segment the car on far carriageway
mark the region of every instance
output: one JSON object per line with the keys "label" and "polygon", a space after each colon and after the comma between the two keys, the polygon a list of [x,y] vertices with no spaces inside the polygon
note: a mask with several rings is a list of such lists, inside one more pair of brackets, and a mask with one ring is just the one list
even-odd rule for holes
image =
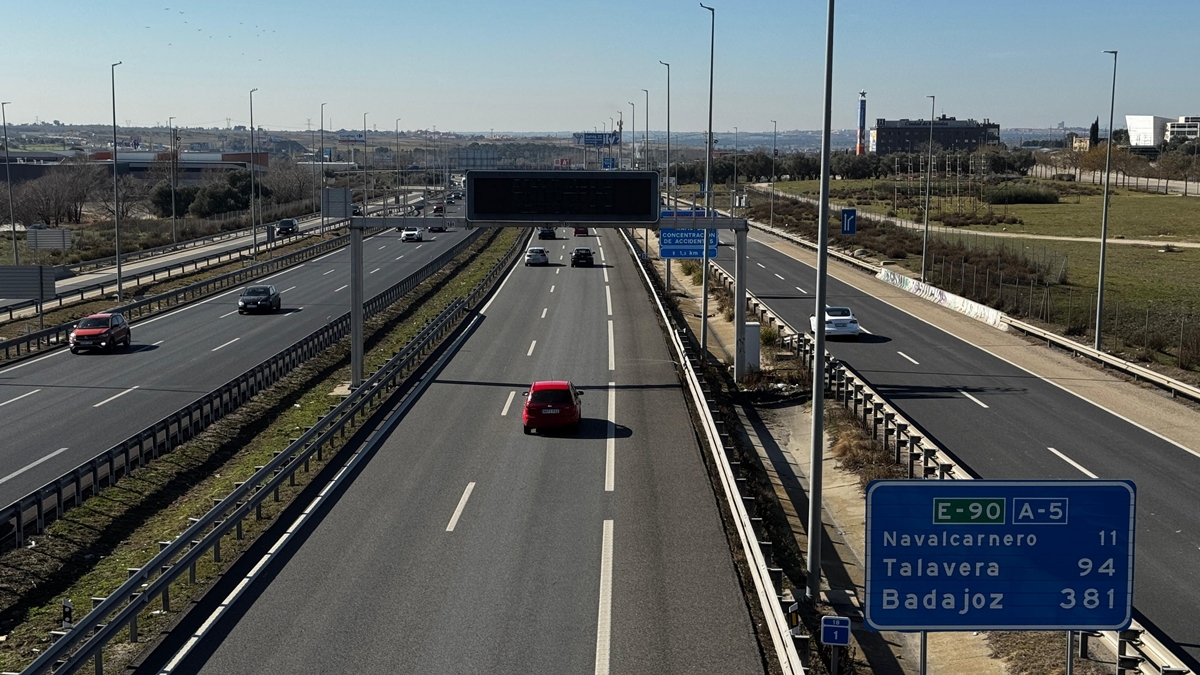
{"label": "car on far carriageway", "polygon": [[571,253],[571,267],[586,266],[590,267],[594,265],[594,261],[593,252],[588,247],[575,247]]}
{"label": "car on far carriageway", "polygon": [[[825,313],[825,334],[829,337],[837,337],[841,336],[859,338],[860,328],[858,322],[851,309],[847,307],[835,307],[827,306]],[[815,315],[810,315],[810,331],[815,333],[817,326]]]}
{"label": "car on far carriageway", "polygon": [[535,246],[527,249],[524,262],[525,266],[536,265],[549,265],[548,254],[545,248]]}
{"label": "car on far carriageway", "polygon": [[416,241],[417,242],[422,241],[423,237],[421,230],[417,227],[406,227],[402,230],[401,239],[404,242]]}
{"label": "car on far carriageway", "polygon": [[533,383],[528,391],[524,392],[525,400],[522,416],[524,434],[530,434],[539,429],[564,428],[577,433],[581,420],[581,397],[584,392],[577,390],[570,381],[538,381]]}
{"label": "car on far carriageway", "polygon": [[281,309],[281,295],[273,285],[253,285],[244,289],[238,299],[238,313],[274,311]]}
{"label": "car on far carriageway", "polygon": [[294,218],[284,218],[278,222],[276,231],[278,235],[287,235],[296,234],[298,231],[298,221]]}
{"label": "car on far carriageway", "polygon": [[120,312],[94,314],[84,318],[73,328],[69,335],[69,348],[72,353],[77,353],[84,350],[101,349],[111,352],[118,346],[128,347],[131,343],[131,331],[128,323]]}

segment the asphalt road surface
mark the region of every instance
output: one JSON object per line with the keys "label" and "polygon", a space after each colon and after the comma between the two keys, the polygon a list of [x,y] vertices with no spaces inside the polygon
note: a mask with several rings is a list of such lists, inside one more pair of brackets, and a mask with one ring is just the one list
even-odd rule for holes
{"label": "asphalt road surface", "polygon": [[[243,576],[230,575],[142,667],[154,673],[175,659],[174,673],[386,672],[391,673],[762,673],[762,660],[678,379],[634,263],[614,231],[597,236],[540,242],[552,253],[550,267],[516,267],[495,296],[472,335],[330,507],[317,509],[240,598],[215,620],[212,613]],[[538,379],[570,379],[583,390],[584,419],[579,434],[522,434],[522,393]],[[569,248],[586,243],[597,251],[596,268],[569,268]],[[201,635],[187,654],[178,652],[184,639]]]}
{"label": "asphalt road surface", "polygon": [[[851,306],[865,332],[858,341],[828,340],[827,350],[862,374],[875,389],[931,438],[981,478],[1078,479],[1083,476],[1134,480],[1138,493],[1134,606],[1142,616],[1176,641],[1195,659],[1200,658],[1200,524],[1200,455],[1186,449],[830,276],[826,304]],[[765,245],[768,233],[750,232],[747,288],[797,330],[807,331],[814,309],[815,269]],[[733,247],[721,246],[717,262],[732,275]]]}
{"label": "asphalt road surface", "polygon": [[[272,284],[282,292],[283,309],[273,314],[239,315],[236,301],[243,286],[132,325],[132,347],[111,353],[86,352],[75,355],[63,348],[0,370],[0,503],[8,504],[242,373],[350,309],[349,250],[344,248],[245,285]],[[368,299],[420,268],[467,235],[462,227],[439,233],[426,233],[424,242],[403,242],[393,229],[366,239],[364,249],[364,293]]]}

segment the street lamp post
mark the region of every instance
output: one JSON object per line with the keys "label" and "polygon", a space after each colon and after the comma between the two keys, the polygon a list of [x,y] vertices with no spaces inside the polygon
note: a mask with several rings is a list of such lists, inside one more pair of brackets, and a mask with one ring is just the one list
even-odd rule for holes
{"label": "street lamp post", "polygon": [[645,122],[644,127],[644,132],[643,155],[646,168],[652,169],[649,160],[649,152],[648,129],[649,125],[648,118],[648,89],[641,89],[645,94],[644,118]]}
{"label": "street lamp post", "polygon": [[771,120],[773,124],[772,164],[772,171],[770,183],[770,226],[773,227],[773,209],[775,197],[775,190],[774,183],[776,179],[777,133],[777,120]]}
{"label": "street lamp post", "polygon": [[[618,159],[617,168],[620,169],[623,167],[623,139],[618,137]],[[623,134],[623,111],[619,110],[618,113],[618,129],[621,134]]]}
{"label": "street lamp post", "polygon": [[738,150],[738,127],[734,125],[734,174],[733,189],[731,195],[731,216],[735,214],[737,196],[738,178],[737,166]]}
{"label": "street lamp post", "polygon": [[367,115],[370,113],[363,113],[364,125],[364,141],[363,164],[364,189],[363,198],[363,216],[367,216],[368,206],[368,178],[367,161],[368,157],[367,146],[367,134],[368,130],[367,125]]}
{"label": "street lamp post", "polygon": [[171,191],[172,225],[173,243],[177,243],[176,210],[176,136],[173,126],[173,122],[174,116],[170,116],[168,120],[171,137]]}
{"label": "street lamp post", "polygon": [[326,227],[326,215],[324,209],[323,198],[325,182],[324,168],[325,154],[323,141],[324,125],[324,108],[327,103],[320,104],[320,173],[321,195],[321,234],[324,235]]}
{"label": "street lamp post", "polygon": [[[665,167],[664,171],[667,178],[667,188],[668,200],[671,194],[670,187],[670,64],[660,60],[659,63],[667,67],[666,131],[666,148]],[[666,272],[666,286],[669,297],[671,285],[670,281],[671,265],[671,259],[664,259],[664,264]],[[672,205],[672,214],[677,213],[678,204],[677,201]],[[661,238],[660,240],[660,254],[661,252]]]}
{"label": "street lamp post", "polygon": [[1094,348],[1100,351],[1102,338],[1103,299],[1105,275],[1106,245],[1108,221],[1111,151],[1113,143],[1113,122],[1115,103],[1115,90],[1117,67],[1117,50],[1105,50],[1104,53],[1113,55],[1113,72],[1110,105],[1110,120],[1106,155],[1104,193],[1103,197],[1101,243],[1099,267]]}
{"label": "street lamp post", "polygon": [[115,68],[124,62],[117,62],[111,65],[111,81],[113,120],[112,124],[113,132],[113,198],[114,202],[113,207],[115,239],[115,253],[118,303],[122,301],[123,297],[121,255],[118,182],[117,145],[117,124],[115,90]]}
{"label": "street lamp post", "polygon": [[257,259],[257,233],[258,225],[255,215],[255,183],[254,179],[255,153],[256,148],[255,139],[255,131],[253,117],[253,93],[259,89],[253,88],[249,92],[250,108],[250,118],[251,146],[250,161],[248,164],[250,171],[250,212],[252,236],[252,258],[256,263]]}
{"label": "street lamp post", "polygon": [[398,192],[401,196],[398,206],[397,214],[403,215],[406,205],[406,193],[401,188],[403,182],[402,173],[400,167],[399,144],[399,138],[398,123],[403,118],[396,118],[395,123],[395,136],[396,140],[395,159],[397,173],[396,173]]}
{"label": "street lamp post", "polygon": [[[712,187],[711,168],[713,152],[712,118],[713,108],[713,79],[715,51],[715,9],[700,3],[701,7],[709,11],[711,19],[710,34],[710,82],[707,135],[706,144],[705,197],[706,218],[713,218],[712,203]],[[706,363],[708,356],[708,286],[709,260],[708,229],[704,233],[702,279],[702,309],[701,354]]]}
{"label": "street lamp post", "polygon": [[13,240],[13,264],[18,266],[19,262],[16,229],[12,196],[12,187],[9,148],[9,143],[7,133],[6,111],[4,107],[12,102],[0,102],[0,118],[2,118],[4,136],[6,173],[8,201],[10,216],[10,229]]}
{"label": "street lamp post", "polygon": [[924,228],[921,269],[921,280],[926,282],[929,227],[930,187],[932,174],[933,140],[934,119],[936,107],[936,95],[930,95],[926,97],[931,99],[931,111],[929,131],[929,142],[925,197],[923,213],[924,219]]}
{"label": "street lamp post", "polygon": [[628,102],[632,109],[631,120],[631,159],[632,167],[635,171],[638,167],[637,161],[636,140],[636,105],[632,102]]}

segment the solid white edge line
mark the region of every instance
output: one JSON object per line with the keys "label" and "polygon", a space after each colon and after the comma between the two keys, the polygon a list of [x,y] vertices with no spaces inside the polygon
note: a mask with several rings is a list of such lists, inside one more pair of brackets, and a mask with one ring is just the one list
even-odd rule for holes
{"label": "solid white edge line", "polygon": [[97,408],[107,403],[133,391],[139,388],[139,386],[134,386],[110,397],[92,406],[93,408]]}
{"label": "solid white edge line", "polygon": [[1099,477],[1063,453],[1052,447],[1048,447],[1047,449],[1086,475],[1094,479]]}
{"label": "solid white edge line", "polygon": [[897,351],[897,355],[898,354],[912,363],[916,365],[920,365],[919,362],[914,359],[901,351]]}
{"label": "solid white edge line", "polygon": [[610,318],[608,321],[608,352],[609,370],[614,372],[615,368],[614,332],[613,329],[613,322]]}
{"label": "solid white edge line", "polygon": [[527,353],[527,356],[531,356],[533,352],[537,342],[536,340],[532,340],[531,344]]}
{"label": "solid white edge line", "polygon": [[613,519],[606,519],[603,523],[603,527],[597,634],[596,645],[595,675],[608,675],[610,667],[612,589],[613,547]]}
{"label": "solid white edge line", "polygon": [[608,382],[608,403],[605,476],[605,491],[610,492],[614,491],[615,475],[615,435],[616,431],[615,412],[615,401],[616,397],[615,382]]}
{"label": "solid white edge line", "polygon": [[515,264],[508,274],[492,294],[492,296],[483,306],[479,311],[479,315],[485,315],[492,303],[499,295],[504,288],[508,281],[518,268]]}
{"label": "solid white edge line", "polygon": [[605,288],[606,297],[607,311],[608,316],[612,316],[612,301],[611,296],[610,287],[606,285]]}
{"label": "solid white edge line", "polygon": [[502,410],[501,416],[507,416],[512,402],[513,402],[516,393],[513,389],[509,394]]}
{"label": "solid white edge line", "polygon": [[219,346],[212,349],[211,351],[214,352],[221,349],[226,346],[228,346],[240,340],[240,337],[231,340]]}
{"label": "solid white edge line", "polygon": [[450,520],[446,528],[446,532],[453,532],[457,523],[474,488],[476,482],[469,482],[466,487]]}
{"label": "solid white edge line", "polygon": [[989,408],[989,406],[981,401],[977,398],[964,390],[958,389],[958,392],[985,409]]}
{"label": "solid white edge line", "polygon": [[69,448],[63,447],[46,455],[15,471],[7,475],[0,479],[0,485],[10,480],[43,463],[67,450]]}
{"label": "solid white edge line", "polygon": [[0,403],[0,408],[14,402],[22,399],[37,393],[42,390],[39,388],[21,395],[17,396],[2,403]]}
{"label": "solid white edge line", "polygon": [[70,353],[66,350],[59,350],[46,355],[12,366],[0,371],[0,376],[13,370],[18,369],[44,360],[64,353]]}

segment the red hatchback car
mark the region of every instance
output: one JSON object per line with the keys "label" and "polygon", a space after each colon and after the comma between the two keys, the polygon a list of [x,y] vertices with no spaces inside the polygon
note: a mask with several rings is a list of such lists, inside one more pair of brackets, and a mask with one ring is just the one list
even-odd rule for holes
{"label": "red hatchback car", "polygon": [[94,314],[82,319],[69,334],[70,351],[75,354],[82,350],[101,349],[112,352],[118,346],[128,347],[131,342],[131,333],[130,326],[121,313],[113,313]]}
{"label": "red hatchback car", "polygon": [[539,381],[533,383],[528,391],[524,393],[526,397],[522,415],[524,434],[530,434],[536,429],[557,428],[566,427],[573,431],[578,431],[581,418],[581,397],[583,392],[577,390],[570,381]]}

